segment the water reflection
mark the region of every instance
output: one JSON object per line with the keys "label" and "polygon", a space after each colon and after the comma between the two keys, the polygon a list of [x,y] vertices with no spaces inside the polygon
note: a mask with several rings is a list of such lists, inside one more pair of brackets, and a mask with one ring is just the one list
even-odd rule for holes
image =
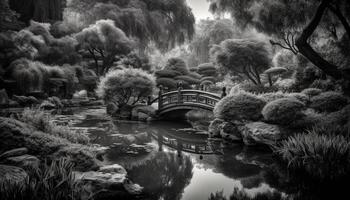
{"label": "water reflection", "polygon": [[129,175],[133,180],[135,182],[143,186],[148,195],[152,199],[177,200],[181,199],[183,190],[189,183],[193,175],[192,171],[193,165],[189,156],[179,156],[175,153],[171,152],[158,152],[152,159],[146,161],[140,165],[128,169]]}

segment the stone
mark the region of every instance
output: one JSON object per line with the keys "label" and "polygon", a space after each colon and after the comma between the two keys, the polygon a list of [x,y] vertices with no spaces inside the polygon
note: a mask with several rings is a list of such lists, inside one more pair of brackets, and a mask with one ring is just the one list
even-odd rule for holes
{"label": "stone", "polygon": [[4,184],[8,185],[9,184],[17,184],[25,182],[28,176],[28,175],[22,168],[14,166],[4,165],[0,164],[0,185]]}
{"label": "stone", "polygon": [[84,99],[88,98],[87,91],[85,90],[80,90],[82,91],[75,92],[73,95],[73,99]]}
{"label": "stone", "polygon": [[27,168],[28,167],[34,168],[38,168],[40,164],[40,160],[36,157],[31,155],[26,154],[24,155],[12,157],[9,157],[4,161],[8,164],[15,165],[15,166]]}
{"label": "stone", "polygon": [[100,167],[99,172],[108,173],[116,173],[125,174],[127,173],[125,169],[120,165],[119,164],[116,164],[112,165],[104,166]]}
{"label": "stone", "polygon": [[220,134],[222,125],[225,121],[221,119],[217,118],[213,120],[210,124],[208,128],[210,138],[211,137],[220,137]]}
{"label": "stone", "polygon": [[17,102],[22,106],[28,106],[36,104],[39,104],[39,99],[38,101],[35,97],[31,96],[21,96],[13,95],[13,100]]}
{"label": "stone", "polygon": [[106,112],[107,114],[112,116],[116,114],[118,110],[118,106],[114,103],[111,103],[107,104],[106,108]]}
{"label": "stone", "polygon": [[141,133],[134,135],[135,139],[135,143],[138,144],[144,144],[152,141],[151,140],[151,139],[147,133],[148,132],[145,132]]}
{"label": "stone", "polygon": [[13,108],[14,107],[19,107],[19,103],[15,101],[10,99],[9,102],[9,107]]}
{"label": "stone", "polygon": [[[104,166],[98,171],[78,172],[74,172],[75,178],[78,182],[82,183],[89,186],[91,193],[96,193],[102,190],[108,192],[110,197],[115,196],[119,196],[120,194],[119,192],[124,192],[128,194],[135,195],[141,193],[143,188],[136,184],[133,184],[127,177],[127,173],[125,169],[121,166],[117,164],[114,165]],[[118,193],[114,192],[119,191]]]}
{"label": "stone", "polygon": [[59,98],[55,96],[51,96],[53,97],[50,97],[47,99],[50,103],[54,104],[56,108],[63,108],[64,106],[60,99],[61,98]]}
{"label": "stone", "polygon": [[0,106],[5,106],[9,104],[9,100],[8,95],[5,89],[1,89],[0,92]]}
{"label": "stone", "polygon": [[18,148],[10,150],[5,152],[0,155],[0,159],[4,159],[10,157],[20,156],[25,154],[28,153],[28,149],[25,147],[21,147],[23,148]]}
{"label": "stone", "polygon": [[51,110],[56,108],[56,105],[47,100],[46,100],[44,101],[43,101],[39,107],[41,109],[47,110]]}
{"label": "stone", "polygon": [[224,122],[221,126],[220,134],[222,138],[227,140],[234,141],[242,141],[242,136],[240,132],[239,131],[237,126],[239,126],[239,125],[232,122]]}
{"label": "stone", "polygon": [[141,121],[146,122],[149,117],[149,115],[144,113],[139,112],[138,115],[138,120]]}
{"label": "stone", "polygon": [[269,146],[274,145],[281,140],[287,137],[287,131],[282,128],[281,126],[269,124],[262,122],[252,122],[245,124],[245,125],[238,128],[242,135],[244,144],[249,146],[253,146],[261,144],[263,145],[267,145]]}

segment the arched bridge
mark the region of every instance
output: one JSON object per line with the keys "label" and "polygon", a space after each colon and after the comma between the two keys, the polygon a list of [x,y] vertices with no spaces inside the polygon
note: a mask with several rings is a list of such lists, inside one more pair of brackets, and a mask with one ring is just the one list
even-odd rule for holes
{"label": "arched bridge", "polygon": [[200,90],[182,90],[178,90],[164,93],[160,92],[158,98],[152,101],[154,102],[158,101],[158,115],[163,115],[166,113],[171,112],[177,110],[181,110],[185,111],[202,109],[210,111],[214,111],[213,110],[216,104],[222,97],[221,96],[225,96],[225,93],[221,95]]}

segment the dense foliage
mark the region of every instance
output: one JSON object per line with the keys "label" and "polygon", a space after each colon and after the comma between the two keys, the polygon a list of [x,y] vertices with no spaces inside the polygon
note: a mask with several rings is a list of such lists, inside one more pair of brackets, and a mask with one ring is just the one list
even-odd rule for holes
{"label": "dense foliage", "polygon": [[214,114],[216,118],[219,118],[224,119],[229,121],[232,120],[243,120],[241,119],[250,120],[256,120],[260,118],[261,116],[260,112],[263,108],[265,104],[266,103],[254,95],[249,93],[243,92],[239,92],[241,93],[233,94],[235,95],[225,97],[219,101],[216,105],[214,109]]}
{"label": "dense foliage", "polygon": [[116,103],[120,107],[127,105],[134,105],[146,99],[153,94],[156,85],[154,77],[146,72],[140,69],[134,69],[130,68],[130,69],[117,70],[109,72],[102,78],[99,84],[97,91],[98,95],[102,98],[107,102]]}

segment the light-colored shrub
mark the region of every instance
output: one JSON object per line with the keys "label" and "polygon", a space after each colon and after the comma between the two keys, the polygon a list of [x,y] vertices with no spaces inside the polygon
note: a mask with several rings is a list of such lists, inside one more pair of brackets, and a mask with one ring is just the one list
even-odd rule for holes
{"label": "light-colored shrub", "polygon": [[299,118],[303,115],[302,111],[305,109],[305,105],[301,102],[293,98],[281,98],[283,99],[278,99],[267,104],[265,106],[262,111],[262,115],[263,115],[265,120],[272,123],[277,124],[288,124]]}
{"label": "light-colored shrub", "polygon": [[260,98],[267,103],[268,103],[275,100],[283,98],[286,98],[287,96],[288,95],[284,93],[279,91],[280,92],[276,92],[264,93],[257,96]]}
{"label": "light-colored shrub", "polygon": [[261,117],[260,113],[265,104],[265,102],[260,99],[256,96],[252,94],[244,92],[241,92],[231,96],[227,96],[217,103],[214,109],[214,114],[216,118],[220,118],[226,120],[240,120],[244,119],[249,120],[257,120]]}
{"label": "light-colored shrub", "polygon": [[346,97],[345,97],[341,94],[337,92],[325,92],[311,98],[311,103],[310,107],[320,112],[332,112],[337,111],[344,107],[348,104],[348,101]]}
{"label": "light-colored shrub", "polygon": [[96,93],[107,102],[112,102],[117,103],[120,108],[126,105],[133,105],[147,99],[146,98],[152,95],[156,86],[155,80],[154,76],[150,74],[143,70],[139,69],[127,68],[129,69],[118,70],[112,71],[107,73],[105,77],[102,78],[99,84]]}

